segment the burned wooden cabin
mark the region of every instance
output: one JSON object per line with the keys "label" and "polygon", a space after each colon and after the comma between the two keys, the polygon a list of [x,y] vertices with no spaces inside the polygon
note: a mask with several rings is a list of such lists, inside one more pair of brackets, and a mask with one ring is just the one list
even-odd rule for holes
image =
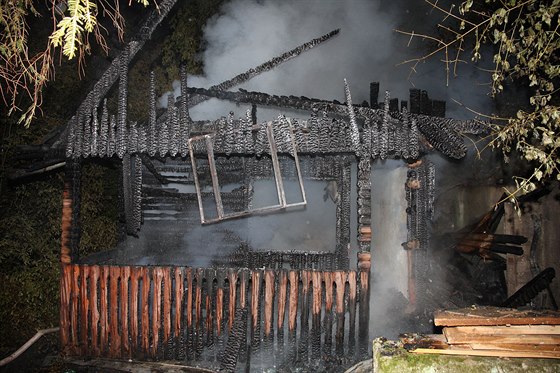
{"label": "burned wooden cabin", "polygon": [[[190,363],[207,361],[232,371],[238,362],[250,365],[312,364],[331,355],[351,361],[360,359],[368,350],[370,302],[370,272],[376,270],[371,261],[371,236],[377,234],[371,227],[371,164],[376,160],[401,159],[410,170],[402,184],[406,191],[409,271],[409,300],[414,305],[416,288],[426,281],[426,257],[430,240],[428,225],[433,213],[435,168],[423,155],[436,150],[451,158],[462,158],[466,152],[460,133],[480,133],[478,122],[444,119],[445,103],[429,100],[425,91],[412,90],[409,102],[386,97],[379,103],[379,85],[372,82],[370,102],[354,106],[349,85],[345,85],[346,103],[302,97],[269,95],[268,93],[226,90],[336,35],[337,29],[211,89],[188,87],[185,68],[181,72],[181,96],[176,100],[170,95],[166,111],[157,116],[154,75],[151,79],[148,123],[137,123],[127,120],[127,66],[175,1],[161,1],[158,12],[148,18],[138,38],[130,43],[96,84],[50,149],[50,165],[66,164],[62,230],[60,332],[63,351],[70,356],[178,360]],[[287,247],[251,247],[232,230],[222,229],[217,253],[204,268],[166,258],[167,250],[173,250],[198,227],[223,224],[233,218],[243,226],[245,217],[263,214],[284,214],[293,209],[307,208],[306,184],[314,181],[335,185],[335,243],[302,251]],[[121,198],[123,229],[127,235],[120,248],[92,257],[80,258],[80,163],[87,158],[109,158],[121,165]],[[210,96],[254,105],[238,119],[234,114],[212,121],[192,121],[188,109]],[[144,245],[157,245],[171,224],[181,224],[181,234],[159,245],[159,256],[143,261],[144,251],[134,252],[137,239],[149,225],[151,232]],[[281,116],[272,121],[258,122],[257,106],[271,106],[309,112],[309,120]],[[258,205],[254,198],[260,180],[271,184],[275,199],[267,205]],[[118,109],[111,114],[104,99],[113,85],[118,85]],[[204,238],[194,243],[202,253],[206,250]],[[126,255],[118,255],[121,247],[127,247]],[[356,198],[351,200],[353,186]]]}

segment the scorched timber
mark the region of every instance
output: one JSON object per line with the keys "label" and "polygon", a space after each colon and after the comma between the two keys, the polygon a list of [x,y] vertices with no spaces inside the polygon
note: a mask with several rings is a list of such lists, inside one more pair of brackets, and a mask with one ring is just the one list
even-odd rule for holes
{"label": "scorched timber", "polygon": [[[336,29],[320,37],[307,42],[264,63],[217,85],[211,86],[209,90],[224,91],[245,82],[262,73],[273,69],[280,64],[298,56],[302,53],[328,40],[337,35],[340,31],[340,29]],[[191,107],[196,105],[208,99],[209,98],[201,95],[194,95],[188,98],[188,106]]]}
{"label": "scorched timber", "polygon": [[519,311],[514,309],[478,306],[475,308],[465,308],[456,310],[436,311],[434,315],[434,322],[436,326],[481,326],[504,325],[560,325],[560,312],[554,311]]}

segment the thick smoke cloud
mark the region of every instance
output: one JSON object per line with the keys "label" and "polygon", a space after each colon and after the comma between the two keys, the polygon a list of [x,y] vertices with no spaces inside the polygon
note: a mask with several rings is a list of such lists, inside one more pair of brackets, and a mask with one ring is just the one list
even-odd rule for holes
{"label": "thick smoke cloud", "polygon": [[[488,81],[488,75],[472,65],[461,64],[458,77],[452,79],[448,88],[445,83],[445,70],[438,57],[419,65],[416,73],[409,77],[410,66],[397,66],[403,61],[426,53],[425,43],[416,39],[409,43],[409,37],[397,34],[394,30],[399,29],[421,33],[433,33],[442,16],[423,2],[368,0],[342,1],[298,0],[276,1],[234,0],[224,5],[219,16],[209,20],[204,32],[207,47],[203,54],[205,76],[190,76],[189,85],[206,88],[228,79],[294,47],[337,28],[341,29],[340,34],[333,39],[243,84],[241,88],[274,94],[299,95],[344,101],[343,80],[348,78],[355,103],[369,100],[369,81],[380,81],[382,90],[389,89],[392,97],[407,99],[409,89],[413,87],[429,89],[430,97],[447,101],[449,115],[456,118],[473,117],[470,113],[452,102],[456,100],[478,111],[489,112],[489,100],[480,84]],[[192,114],[195,119],[216,119],[232,110],[239,116],[244,114],[245,108],[212,100],[194,108]],[[272,110],[267,116],[277,116],[277,110]],[[163,96],[160,103],[166,105],[167,97]],[[264,112],[261,108],[258,115],[263,119]],[[174,94],[179,95],[177,83]]]}

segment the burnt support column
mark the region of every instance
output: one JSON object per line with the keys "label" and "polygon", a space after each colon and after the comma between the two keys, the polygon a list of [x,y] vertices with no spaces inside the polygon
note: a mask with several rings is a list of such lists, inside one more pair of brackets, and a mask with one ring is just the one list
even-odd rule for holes
{"label": "burnt support column", "polygon": [[349,265],[349,259],[350,233],[350,210],[351,172],[351,163],[347,157],[343,157],[340,159],[341,169],[340,176],[338,182],[340,201],[337,205],[336,214],[336,232],[337,242],[336,253],[338,261],[338,269],[348,269]]}
{"label": "burnt support column", "polygon": [[432,162],[424,160],[419,160],[410,164],[405,188],[408,207],[407,208],[407,217],[408,239],[402,246],[408,250],[408,285],[409,301],[411,308],[415,308],[422,307],[422,300],[417,298],[417,294],[424,294],[427,286],[427,280],[426,276],[429,271],[428,265],[429,235],[429,225],[433,215],[434,192],[435,176],[435,168]]}
{"label": "burnt support column", "polygon": [[371,239],[372,235],[371,222],[371,160],[370,156],[371,152],[371,142],[364,144],[364,150],[363,155],[358,162],[357,178],[358,230],[358,241],[359,249],[358,253],[359,293],[359,325],[358,338],[359,354],[362,356],[367,354],[369,342],[369,300],[370,296],[369,289],[369,274],[371,266]]}
{"label": "burnt support column", "polygon": [[377,109],[378,107],[379,86],[379,82],[371,82],[370,85],[370,107],[373,109]]}

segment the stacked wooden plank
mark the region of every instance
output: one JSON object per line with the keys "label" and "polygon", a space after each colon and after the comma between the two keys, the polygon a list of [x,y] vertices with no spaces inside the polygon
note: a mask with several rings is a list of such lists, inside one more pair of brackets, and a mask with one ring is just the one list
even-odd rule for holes
{"label": "stacked wooden plank", "polygon": [[537,358],[553,358],[560,359],[560,312],[550,311],[521,311],[513,309],[477,306],[458,310],[437,311],[434,316],[434,322],[436,326],[443,326],[443,335],[431,336],[432,344],[422,343],[421,348],[412,349],[416,353],[435,353],[455,355]]}

